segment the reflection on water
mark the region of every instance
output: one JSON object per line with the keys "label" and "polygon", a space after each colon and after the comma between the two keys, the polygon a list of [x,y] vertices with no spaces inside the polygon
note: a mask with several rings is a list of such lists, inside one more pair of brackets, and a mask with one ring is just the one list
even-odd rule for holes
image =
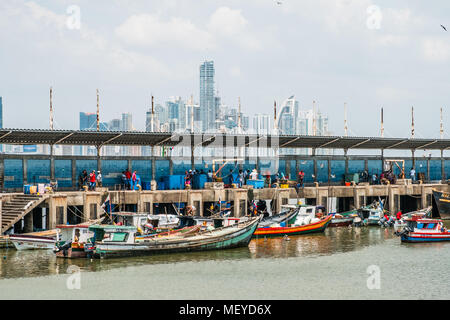
{"label": "reflection on water", "polygon": [[249,246],[253,258],[268,258],[307,257],[330,255],[334,253],[351,251],[372,245],[377,245],[388,239],[395,238],[393,234],[393,229],[387,229],[376,227],[352,228],[343,227],[341,228],[332,228],[326,229],[325,233],[317,234],[293,236],[289,237],[287,242],[284,238],[275,238],[265,239],[261,238],[253,240]]}
{"label": "reflection on water", "polygon": [[[107,259],[64,259],[56,258],[52,251],[17,251],[13,249],[0,250],[0,278],[32,277],[66,273],[69,266],[73,265],[77,266],[83,271],[95,272],[124,267],[154,264],[170,264],[183,262],[236,260],[249,259],[274,259],[296,257],[315,257],[357,250],[370,246],[381,244],[386,240],[396,238],[393,234],[393,229],[384,229],[377,227],[351,228],[344,227],[340,228],[329,228],[324,233],[289,237],[290,241],[286,241],[282,238],[258,239],[253,239],[248,247],[235,249],[213,251],[170,254],[127,258]],[[399,239],[393,243],[400,245]]]}

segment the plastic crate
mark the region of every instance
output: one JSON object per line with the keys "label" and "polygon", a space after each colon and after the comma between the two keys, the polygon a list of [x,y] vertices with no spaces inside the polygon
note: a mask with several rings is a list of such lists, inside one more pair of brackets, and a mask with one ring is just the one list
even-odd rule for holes
{"label": "plastic crate", "polygon": [[247,185],[249,185],[253,186],[254,189],[259,189],[264,188],[264,180],[247,180]]}

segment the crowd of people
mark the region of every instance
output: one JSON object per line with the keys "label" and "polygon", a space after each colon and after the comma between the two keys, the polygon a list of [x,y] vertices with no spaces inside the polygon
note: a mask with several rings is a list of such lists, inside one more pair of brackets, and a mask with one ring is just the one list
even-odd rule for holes
{"label": "crowd of people", "polygon": [[132,190],[136,184],[137,176],[137,172],[135,169],[132,174],[131,172],[128,168],[122,172],[121,179],[121,185],[123,190]]}
{"label": "crowd of people", "polygon": [[[102,175],[100,171],[93,170],[88,174],[87,170],[83,170],[80,174],[78,178],[78,187],[80,191],[86,189],[90,191],[95,191],[97,187],[102,187]],[[131,190],[136,183],[137,177],[137,172],[135,169],[132,174],[128,168],[122,172],[121,179],[121,185],[123,190]]]}
{"label": "crowd of people", "polygon": [[80,190],[84,190],[86,188],[90,191],[95,191],[96,187],[102,187],[102,176],[100,171],[92,170],[88,175],[87,170],[83,170],[80,174],[78,178],[78,185]]}

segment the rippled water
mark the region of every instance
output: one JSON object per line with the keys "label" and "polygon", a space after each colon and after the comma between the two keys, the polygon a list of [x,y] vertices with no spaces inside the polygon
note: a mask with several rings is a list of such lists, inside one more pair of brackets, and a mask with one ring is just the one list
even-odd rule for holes
{"label": "rippled water", "polygon": [[[0,251],[0,289],[0,298],[26,297],[31,298],[136,298],[159,299],[265,299],[376,298],[397,299],[420,298],[450,298],[448,263],[450,262],[450,243],[418,244],[403,244],[393,234],[393,230],[376,227],[350,228],[328,228],[324,234],[293,236],[287,241],[281,238],[253,239],[247,248],[193,253],[182,253],[120,259],[105,259],[99,260],[77,259],[71,260],[57,259],[51,251],[17,251],[10,249]],[[74,265],[81,269],[81,290],[67,290],[68,268]],[[376,266],[380,271],[381,289],[368,289],[369,266]]]}

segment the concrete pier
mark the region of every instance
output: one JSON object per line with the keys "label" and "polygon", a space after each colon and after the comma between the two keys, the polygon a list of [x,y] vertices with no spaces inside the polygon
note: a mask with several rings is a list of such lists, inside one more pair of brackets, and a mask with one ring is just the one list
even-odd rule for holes
{"label": "concrete pier", "polygon": [[[209,206],[213,203],[224,201],[231,202],[232,216],[239,217],[245,215],[248,211],[248,197],[258,200],[269,200],[277,213],[283,205],[300,201],[310,204],[323,205],[330,211],[342,212],[368,204],[380,198],[385,200],[385,204],[391,213],[395,213],[399,210],[407,212],[431,206],[432,193],[433,189],[450,193],[450,186],[446,184],[407,184],[405,185],[369,185],[347,186],[321,186],[300,188],[297,192],[295,188],[235,189],[171,190],[145,191],[110,191],[103,189],[94,192],[90,191],[81,191],[59,192],[51,194],[36,208],[48,208],[48,213],[46,227],[51,230],[58,224],[66,224],[69,220],[67,215],[75,215],[79,222],[98,218],[103,211],[101,206],[109,194],[112,208],[116,211],[133,211],[154,214],[156,205],[160,206],[168,204],[161,213],[169,212],[174,213],[177,204],[191,205],[195,206],[199,215],[206,216],[210,215]],[[33,227],[33,212],[24,216],[24,232],[31,232]],[[19,194],[2,194],[2,203],[5,203]],[[331,198],[335,200],[336,206],[330,207]],[[0,224],[2,219],[0,203]]]}

